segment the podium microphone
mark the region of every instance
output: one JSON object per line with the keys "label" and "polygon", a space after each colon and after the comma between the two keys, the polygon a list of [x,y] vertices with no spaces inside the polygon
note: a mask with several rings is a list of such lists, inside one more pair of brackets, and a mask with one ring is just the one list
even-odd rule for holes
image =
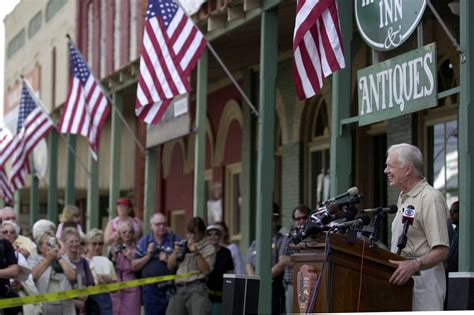
{"label": "podium microphone", "polygon": [[414,206],[410,205],[405,208],[403,212],[402,223],[404,224],[403,231],[398,240],[397,247],[398,247],[397,254],[400,255],[402,250],[405,248],[407,241],[407,234],[409,226],[412,225],[414,220],[415,214]]}
{"label": "podium microphone", "polygon": [[357,225],[361,224],[363,225],[367,225],[369,224],[371,220],[369,216],[365,215],[363,215],[356,219],[351,221],[349,221],[335,225],[333,228],[345,228],[349,227],[353,225]]}
{"label": "podium microphone", "polygon": [[360,212],[367,213],[386,213],[393,214],[397,212],[398,211],[398,207],[394,204],[391,204],[384,208],[381,207],[368,209],[364,209]]}
{"label": "podium microphone", "polygon": [[327,204],[332,203],[336,201],[344,198],[350,196],[354,196],[358,195],[359,192],[357,187],[351,187],[344,193],[335,197],[331,198],[324,202],[323,203],[323,204]]}

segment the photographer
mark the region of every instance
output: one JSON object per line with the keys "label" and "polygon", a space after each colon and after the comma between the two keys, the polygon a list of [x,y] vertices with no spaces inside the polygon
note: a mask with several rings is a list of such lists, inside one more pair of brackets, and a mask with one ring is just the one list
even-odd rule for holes
{"label": "photographer", "polygon": [[[18,267],[14,249],[8,240],[0,239],[0,299],[6,298],[15,297],[10,286],[9,278],[14,278],[18,275],[19,271],[19,267]],[[0,310],[0,314],[16,314],[22,311],[22,307],[14,307],[16,308],[11,308]]]}
{"label": "photographer", "polygon": [[200,217],[194,217],[187,223],[187,240],[186,244],[176,243],[174,250],[168,261],[168,268],[171,269],[178,267],[177,272],[178,275],[193,273],[195,274],[189,277],[176,279],[176,293],[172,296],[169,304],[166,313],[171,315],[178,314],[211,314],[211,303],[208,297],[208,288],[206,284],[206,277],[212,270],[214,265],[216,254],[216,249],[205,237],[206,226]]}
{"label": "photographer", "polygon": [[[56,238],[48,233],[45,233],[37,239],[38,255],[31,255],[28,259],[28,264],[32,269],[32,275],[39,293],[59,292],[72,289],[71,282],[76,280],[76,273],[74,267],[60,255],[58,243]],[[74,302],[70,299],[45,303],[43,304],[43,314],[75,314]]]}
{"label": "photographer", "polygon": [[[139,240],[134,257],[131,264],[132,271],[139,272],[141,278],[145,278],[157,276],[165,276],[173,273],[167,267],[168,257],[172,252],[175,241],[180,241],[180,238],[168,231],[167,220],[163,214],[159,213],[155,213],[150,220],[150,228],[152,232]],[[154,284],[142,286],[142,292],[145,314],[165,314],[169,300],[172,281],[167,281]]]}

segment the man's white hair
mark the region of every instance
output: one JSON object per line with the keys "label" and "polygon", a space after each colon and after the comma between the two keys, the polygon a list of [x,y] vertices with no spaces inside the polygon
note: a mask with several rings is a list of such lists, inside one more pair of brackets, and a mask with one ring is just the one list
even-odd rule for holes
{"label": "man's white hair", "polygon": [[405,143],[400,143],[402,144],[391,145],[387,151],[387,155],[393,152],[398,152],[398,159],[401,165],[404,166],[411,164],[414,169],[414,176],[418,176],[422,177],[424,172],[423,167],[424,169],[423,162],[423,157],[421,152],[419,148],[413,145]]}

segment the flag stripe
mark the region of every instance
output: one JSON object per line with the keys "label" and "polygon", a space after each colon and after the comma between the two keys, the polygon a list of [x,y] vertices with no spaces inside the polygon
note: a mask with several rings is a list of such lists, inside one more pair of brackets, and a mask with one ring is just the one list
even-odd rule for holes
{"label": "flag stripe", "polygon": [[300,99],[306,99],[311,97],[318,93],[323,85],[323,79],[336,71],[345,67],[344,54],[342,44],[342,38],[339,27],[339,22],[337,10],[337,5],[335,0],[298,0],[293,41],[294,61],[294,78],[297,94]]}
{"label": "flag stripe", "polygon": [[50,117],[44,111],[27,83],[23,80],[23,85],[20,104],[17,132],[11,143],[12,149],[12,159],[11,176],[10,180],[14,190],[19,190],[25,185],[25,178],[31,171],[28,157],[31,152],[39,141],[45,137],[52,128],[54,128],[54,124]]}
{"label": "flag stripe", "polygon": [[181,8],[172,0],[148,0],[147,7],[147,17],[145,25],[140,63],[140,70],[137,91],[137,99],[135,110],[137,117],[147,123],[157,123],[176,96],[184,94],[191,90],[191,85],[189,81],[189,76],[205,48],[207,42],[203,35]]}
{"label": "flag stripe", "polygon": [[102,128],[111,108],[106,95],[80,54],[71,42],[69,42],[69,48],[71,67],[71,74],[70,87],[68,95],[59,125],[59,129],[61,133],[65,133],[78,134],[84,136],[90,144],[90,149],[93,159],[97,161],[97,155],[99,147],[99,141]]}

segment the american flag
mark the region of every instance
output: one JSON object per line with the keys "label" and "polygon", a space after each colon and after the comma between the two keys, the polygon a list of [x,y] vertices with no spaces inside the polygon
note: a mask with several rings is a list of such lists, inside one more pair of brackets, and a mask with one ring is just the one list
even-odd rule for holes
{"label": "american flag", "polygon": [[174,97],[187,93],[192,89],[189,80],[189,76],[205,48],[207,41],[203,35],[179,5],[173,0],[148,0],[145,26],[140,63],[140,70],[137,90],[136,115],[142,120],[149,124],[156,124],[161,118],[172,101]]}
{"label": "american flag", "polygon": [[301,99],[307,99],[319,92],[323,85],[323,79],[336,71],[345,67],[344,53],[343,51],[336,0],[297,0],[297,9],[293,41],[294,61],[294,79],[298,97]]}
{"label": "american flag", "polygon": [[71,80],[68,95],[58,128],[61,133],[79,134],[85,137],[89,141],[92,156],[97,162],[97,156],[101,130],[110,110],[110,106],[104,91],[102,89],[86,64],[80,54],[71,42],[68,42],[69,47],[71,67]]}
{"label": "american flag", "polygon": [[15,190],[21,189],[24,185],[25,178],[30,172],[30,165],[28,157],[29,154],[40,140],[44,138],[51,129],[55,127],[51,118],[43,110],[41,105],[26,81],[23,81],[23,85],[21,95],[18,121],[17,128],[17,133],[13,138],[11,146],[12,150],[5,155],[7,160],[12,154],[11,182]]}
{"label": "american flag", "polygon": [[8,204],[12,203],[13,197],[13,189],[6,173],[5,167],[7,159],[7,153],[11,150],[12,136],[9,130],[5,128],[0,127],[0,191],[2,195],[3,200]]}

